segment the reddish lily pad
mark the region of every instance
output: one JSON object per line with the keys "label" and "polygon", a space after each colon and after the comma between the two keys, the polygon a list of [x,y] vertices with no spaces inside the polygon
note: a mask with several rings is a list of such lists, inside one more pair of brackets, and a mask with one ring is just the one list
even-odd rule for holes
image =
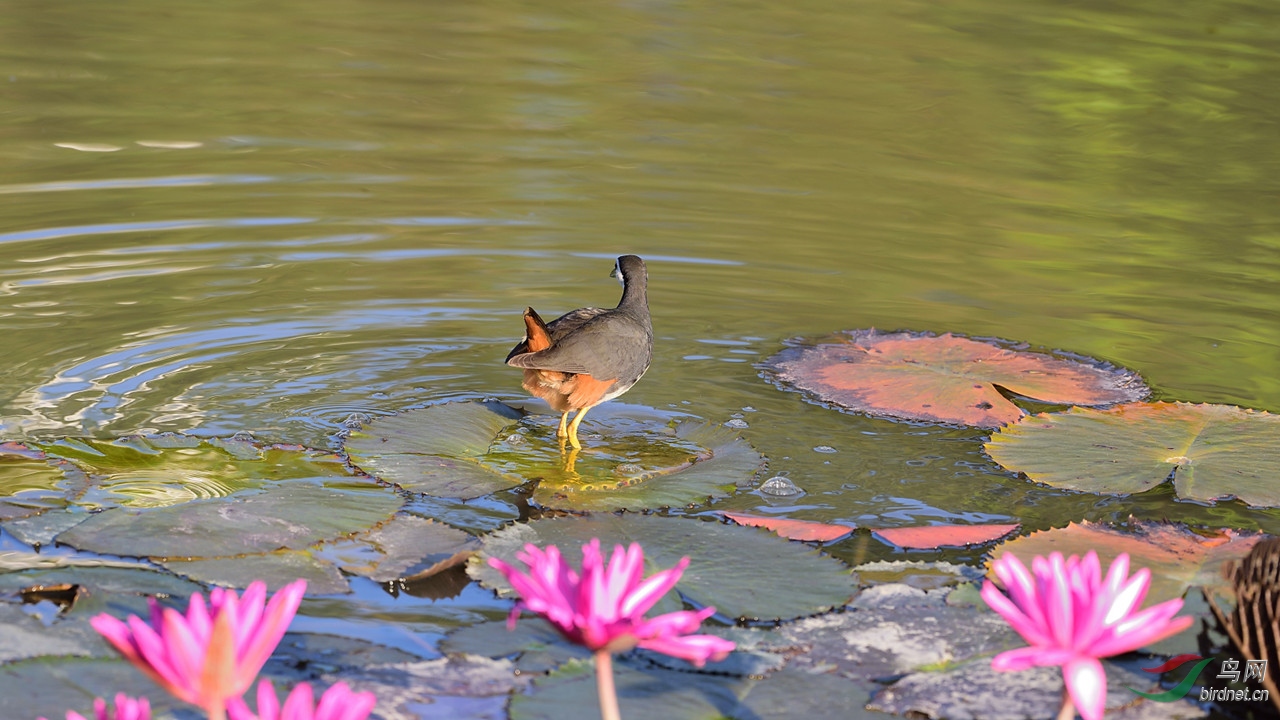
{"label": "reddish lily pad", "polygon": [[1007,399],[998,388],[1044,403],[1082,405],[1105,405],[1138,400],[1148,395],[1147,387],[1136,374],[1093,359],[1031,352],[1007,342],[976,340],[952,334],[937,336],[926,333],[885,333],[872,329],[846,332],[838,342],[787,348],[764,363],[778,384],[798,388],[822,402],[861,412],[910,420],[993,428],[1018,420],[1025,412]]}
{"label": "reddish lily pad", "polygon": [[1189,586],[1196,586],[1217,594],[1229,592],[1223,569],[1225,563],[1244,557],[1255,544],[1266,536],[1259,533],[1245,533],[1230,529],[1219,530],[1210,535],[1196,534],[1181,524],[1134,521],[1123,527],[1085,521],[1013,539],[996,547],[992,554],[992,562],[1008,552],[1013,552],[1029,567],[1032,556],[1060,552],[1065,556],[1082,555],[1093,549],[1097,554],[1104,571],[1120,553],[1129,553],[1131,573],[1144,566],[1151,571],[1152,577],[1145,604],[1149,606],[1165,600],[1182,597]]}
{"label": "reddish lily pad", "polygon": [[874,536],[890,544],[907,549],[936,549],[942,547],[959,547],[982,544],[1002,538],[1019,529],[1021,524],[964,525],[943,524],[939,525],[877,529],[873,531]]}
{"label": "reddish lily pad", "polygon": [[786,539],[809,542],[828,542],[840,539],[850,534],[855,528],[851,526],[830,524],[810,521],[795,520],[782,517],[769,517],[738,513],[723,512],[722,515],[740,525],[766,528]]}
{"label": "reddish lily pad", "polygon": [[1178,403],[1132,403],[1105,410],[1074,408],[1066,412],[1033,415],[994,434],[984,449],[996,462],[1035,481],[1057,487],[1096,493],[1123,494],[1142,492],[1173,478],[1174,487],[1180,498],[1208,503],[1234,497],[1252,506],[1280,507],[1280,415],[1223,405]]}

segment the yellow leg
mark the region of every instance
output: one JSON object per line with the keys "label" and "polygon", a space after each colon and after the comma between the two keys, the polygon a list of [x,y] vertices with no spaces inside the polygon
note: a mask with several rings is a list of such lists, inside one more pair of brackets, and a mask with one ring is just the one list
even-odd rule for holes
{"label": "yellow leg", "polygon": [[584,408],[577,413],[569,427],[569,440],[572,446],[576,449],[581,449],[581,445],[577,436],[578,429],[582,421],[590,408]]}
{"label": "yellow leg", "polygon": [[565,411],[562,415],[557,432],[557,437],[562,438],[567,436],[566,424],[569,412]]}

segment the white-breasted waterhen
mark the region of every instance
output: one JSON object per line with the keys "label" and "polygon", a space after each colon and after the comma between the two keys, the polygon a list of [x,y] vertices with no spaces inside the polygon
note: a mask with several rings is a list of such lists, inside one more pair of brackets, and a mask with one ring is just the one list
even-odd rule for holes
{"label": "white-breasted waterhen", "polygon": [[[641,378],[650,365],[653,335],[646,294],[647,272],[643,259],[634,255],[618,257],[613,274],[623,286],[622,298],[615,309],[589,307],[573,310],[546,324],[530,306],[523,313],[527,336],[507,355],[506,364],[524,369],[523,387],[532,394],[547,401],[554,410],[562,413],[557,436],[566,437],[575,449],[581,448],[577,435],[578,428],[589,409],[626,392]],[[578,411],[571,424],[566,425],[571,411]]]}

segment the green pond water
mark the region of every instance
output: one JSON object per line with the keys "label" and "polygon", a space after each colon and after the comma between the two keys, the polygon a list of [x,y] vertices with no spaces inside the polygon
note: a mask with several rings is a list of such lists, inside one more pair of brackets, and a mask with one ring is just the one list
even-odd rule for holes
{"label": "green pond water", "polygon": [[[783,500],[745,492],[695,511],[732,510],[876,527],[948,522],[1020,522],[1030,529],[1133,517],[1280,531],[1280,511],[1178,502],[1167,486],[1130,498],[1068,493],[1034,485],[996,467],[980,451],[987,432],[865,418],[820,407],[764,382],[757,365],[790,338],[868,327],[986,335],[1093,356],[1142,373],[1157,398],[1280,410],[1280,16],[1274,3],[1048,2],[681,3],[645,1],[577,8],[553,3],[153,2],[5,2],[0,27],[0,440],[113,437],[174,431],[327,447],[350,413],[375,416],[452,399],[524,400],[519,373],[501,362],[521,334],[526,304],[549,316],[583,305],[613,306],[619,288],[607,275],[618,253],[647,258],[656,349],[649,374],[616,403],[622,409],[747,423],[740,433],[806,493]],[[863,532],[828,549],[846,561],[901,557]]]}

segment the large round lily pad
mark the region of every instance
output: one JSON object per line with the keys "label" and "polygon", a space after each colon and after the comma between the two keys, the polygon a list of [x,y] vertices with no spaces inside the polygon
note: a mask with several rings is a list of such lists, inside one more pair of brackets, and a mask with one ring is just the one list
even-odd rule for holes
{"label": "large round lily pad", "polygon": [[344,448],[352,463],[367,473],[415,492],[451,498],[472,498],[520,485],[523,481],[506,476],[477,462],[488,452],[500,432],[516,423],[523,414],[499,402],[464,402],[442,404],[376,419],[360,431],[351,433],[344,443]]}
{"label": "large round lily pad", "polygon": [[1234,497],[1254,506],[1280,507],[1280,416],[1223,405],[1176,403],[1133,403],[1105,410],[1074,408],[1062,413],[1037,414],[994,434],[984,448],[995,461],[1036,481],[1057,487],[1096,493],[1125,494],[1142,492],[1173,478],[1174,487],[1180,498],[1209,503]]}
{"label": "large round lily pad", "polygon": [[146,509],[116,508],[103,511],[58,536],[60,542],[91,551],[116,555],[181,559],[223,557],[282,549],[303,549],[314,544],[367,529],[387,519],[401,506],[402,500],[396,493],[374,482],[353,478],[340,481],[292,480],[276,483],[256,491],[244,491],[228,497],[197,500],[178,505]]}
{"label": "large round lily pad", "polygon": [[998,388],[1045,403],[1080,405],[1103,405],[1140,400],[1149,392],[1138,375],[1096,360],[1028,351],[1012,343],[990,340],[976,340],[952,334],[937,336],[927,333],[886,333],[871,329],[845,332],[835,343],[788,347],[764,363],[778,385],[796,387],[821,401],[856,411],[910,420],[995,428],[1018,419],[1024,412],[1005,397]]}
{"label": "large round lily pad", "polygon": [[638,510],[668,507],[682,507],[729,495],[738,487],[749,486],[766,463],[765,458],[743,439],[724,427],[694,422],[681,422],[674,429],[674,436],[700,450],[681,464],[633,475],[614,475],[605,479],[573,477],[558,481],[544,477],[534,492],[533,499],[544,506],[576,510]]}
{"label": "large round lily pad", "polygon": [[[787,619],[816,614],[844,604],[857,590],[857,580],[847,566],[806,546],[788,542],[767,531],[691,519],[627,514],[601,514],[588,517],[551,518],[507,527],[483,539],[483,552],[470,567],[472,576],[505,594],[511,591],[504,577],[485,562],[488,557],[498,557],[523,568],[514,556],[527,542],[541,547],[556,545],[571,564],[581,564],[581,546],[597,537],[608,551],[618,544],[640,543],[645,552],[646,575],[675,565],[684,555],[693,559],[676,588],[681,595],[698,606],[714,605],[720,615],[755,620]],[[671,609],[671,594],[655,612]]]}

